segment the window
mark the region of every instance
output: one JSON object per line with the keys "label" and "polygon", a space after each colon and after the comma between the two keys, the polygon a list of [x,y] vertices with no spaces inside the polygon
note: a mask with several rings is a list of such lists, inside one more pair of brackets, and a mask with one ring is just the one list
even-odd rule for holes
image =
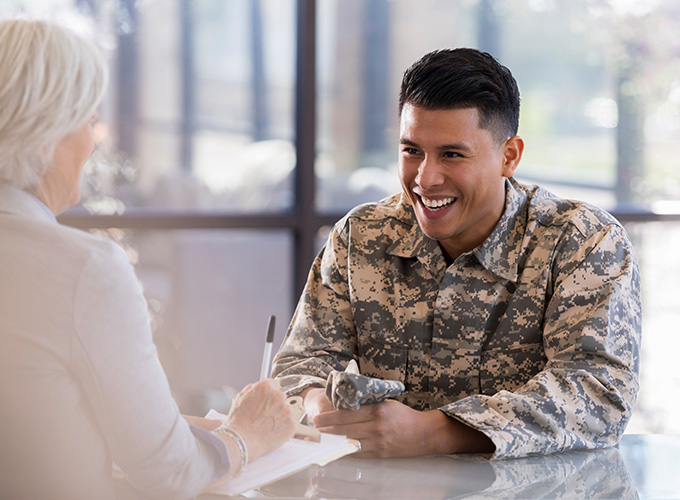
{"label": "window", "polygon": [[241,369],[240,359],[257,359],[269,313],[278,314],[276,344],[281,341],[311,263],[330,225],[352,207],[399,191],[396,168],[398,126],[397,97],[402,71],[425,52],[441,47],[472,46],[491,52],[513,71],[522,92],[521,134],[527,145],[517,179],[542,184],[562,196],[584,199],[608,209],[624,222],[635,244],[643,276],[643,351],[640,401],[629,431],[680,432],[675,416],[680,407],[666,396],[679,382],[673,370],[674,326],[680,319],[680,297],[673,288],[680,277],[675,255],[680,244],[680,46],[680,9],[674,0],[576,0],[232,0],[12,0],[0,6],[0,14],[38,8],[69,15],[70,22],[89,24],[109,57],[112,79],[97,131],[100,147],[88,164],[82,204],[61,217],[62,222],[119,238],[132,256],[149,300],[161,357],[183,411],[200,414],[226,381],[238,388],[257,375]]}

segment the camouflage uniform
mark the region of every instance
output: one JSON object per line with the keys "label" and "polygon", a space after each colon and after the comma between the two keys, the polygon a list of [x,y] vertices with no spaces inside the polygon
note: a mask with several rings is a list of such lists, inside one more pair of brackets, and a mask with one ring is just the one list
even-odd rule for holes
{"label": "camouflage uniform", "polygon": [[477,248],[462,255],[448,268],[438,243],[422,234],[407,196],[395,195],[378,203],[359,206],[337,223],[324,249],[316,259],[284,343],[276,357],[273,373],[291,395],[313,385],[323,387],[331,370],[342,370],[352,358],[357,360],[362,375],[404,382],[406,393],[394,398],[418,410],[438,409],[486,434],[497,446],[493,458],[516,457],[574,449],[601,448],[616,443],[624,431],[637,396],[641,326],[639,273],[631,243],[621,225],[607,213],[583,203],[560,199],[540,187],[519,185],[514,179],[506,182],[506,208],[490,236]]}
{"label": "camouflage uniform", "polygon": [[369,377],[356,373],[349,373],[345,371],[332,370],[328,377],[326,385],[326,397],[331,403],[334,409],[357,410],[363,405],[380,402],[388,398],[401,395],[405,388],[402,382]]}

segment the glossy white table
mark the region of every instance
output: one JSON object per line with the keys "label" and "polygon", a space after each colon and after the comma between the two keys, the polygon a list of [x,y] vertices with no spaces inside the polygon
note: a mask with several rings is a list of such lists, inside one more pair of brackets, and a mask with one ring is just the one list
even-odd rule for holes
{"label": "glossy white table", "polygon": [[[490,462],[477,456],[443,456],[409,459],[390,459],[374,460],[346,457],[323,467],[314,466],[294,475],[247,494],[246,496],[285,499],[356,499],[360,500],[439,499],[516,499],[559,498],[582,499],[600,498],[615,499],[680,499],[680,435],[625,435],[618,447],[594,451],[561,453],[548,456]],[[227,498],[203,494],[199,500],[214,500]]]}

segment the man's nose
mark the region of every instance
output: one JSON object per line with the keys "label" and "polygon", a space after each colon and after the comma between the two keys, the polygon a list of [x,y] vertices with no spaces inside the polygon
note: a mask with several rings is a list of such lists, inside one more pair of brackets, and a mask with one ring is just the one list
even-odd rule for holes
{"label": "man's nose", "polygon": [[444,183],[445,179],[443,173],[442,165],[435,159],[426,156],[419,166],[416,178],[416,183],[423,188],[428,188],[438,186]]}

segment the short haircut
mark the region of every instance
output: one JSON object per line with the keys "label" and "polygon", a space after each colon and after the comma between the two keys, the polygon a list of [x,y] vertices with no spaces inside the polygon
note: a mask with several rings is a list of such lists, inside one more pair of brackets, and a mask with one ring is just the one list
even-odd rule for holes
{"label": "short haircut", "polygon": [[35,188],[51,165],[55,145],[64,137],[82,127],[95,113],[106,87],[107,73],[103,59],[95,46],[64,27],[41,20],[12,19],[0,21],[0,180],[21,189]]}
{"label": "short haircut", "polygon": [[404,105],[408,104],[430,110],[440,110],[476,108],[479,114],[479,127],[491,131],[496,140],[500,143],[517,134],[519,119],[520,97],[518,86],[509,69],[502,65],[490,54],[469,48],[437,50],[426,54],[405,71],[402,81],[399,99],[399,115]]}

